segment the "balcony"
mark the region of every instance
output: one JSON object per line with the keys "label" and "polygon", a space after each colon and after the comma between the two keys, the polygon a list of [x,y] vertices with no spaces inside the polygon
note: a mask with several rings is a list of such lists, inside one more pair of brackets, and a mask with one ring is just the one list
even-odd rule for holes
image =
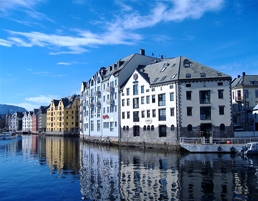
{"label": "balcony", "polygon": [[114,99],[110,98],[112,99],[108,99],[107,98],[106,103],[112,105],[110,104],[114,104]]}
{"label": "balcony", "polygon": [[112,86],[110,86],[106,88],[106,92],[107,91],[111,93],[114,91],[114,87]]}
{"label": "balcony", "polygon": [[100,101],[96,101],[98,102],[94,103],[95,108],[96,107],[100,107],[101,105]]}
{"label": "balcony", "polygon": [[243,101],[243,97],[241,96],[236,96],[235,99],[236,102],[242,102]]}
{"label": "balcony", "polygon": [[89,103],[88,106],[89,108],[93,108],[94,106],[94,104],[93,103]]}
{"label": "balcony", "polygon": [[98,96],[102,93],[99,91],[95,91],[94,94],[94,96]]}

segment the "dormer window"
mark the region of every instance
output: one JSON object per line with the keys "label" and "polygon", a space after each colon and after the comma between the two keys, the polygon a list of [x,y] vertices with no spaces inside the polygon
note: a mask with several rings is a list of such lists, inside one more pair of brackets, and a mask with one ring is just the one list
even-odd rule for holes
{"label": "dormer window", "polygon": [[186,78],[191,78],[191,74],[189,73],[187,73],[186,76]]}
{"label": "dormer window", "polygon": [[160,81],[162,81],[167,77],[165,76],[163,77],[162,77]]}
{"label": "dormer window", "polygon": [[188,59],[185,59],[184,62],[184,66],[185,68],[189,68],[190,67],[190,63]]}
{"label": "dormer window", "polygon": [[171,78],[172,79],[174,79],[175,78],[177,74],[173,74]]}
{"label": "dormer window", "polygon": [[160,78],[155,78],[153,82],[158,82],[156,81]]}
{"label": "dormer window", "polygon": [[206,77],[206,74],[204,73],[200,73],[201,78],[202,77]]}

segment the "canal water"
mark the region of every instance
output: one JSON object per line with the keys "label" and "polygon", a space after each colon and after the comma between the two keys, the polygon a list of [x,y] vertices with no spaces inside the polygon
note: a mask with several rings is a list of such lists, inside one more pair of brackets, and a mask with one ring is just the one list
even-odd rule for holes
{"label": "canal water", "polygon": [[149,200],[181,200],[185,201],[192,200],[200,201],[229,200],[258,200],[258,156],[250,157],[242,157],[238,155],[224,154],[178,154],[165,151],[137,149],[133,148],[116,148],[82,143],[79,139],[72,138],[50,137],[31,135],[18,137],[12,140],[0,140],[0,201],[13,200],[42,200],[46,201],[55,200],[67,201],[78,200],[132,200],[136,201]]}

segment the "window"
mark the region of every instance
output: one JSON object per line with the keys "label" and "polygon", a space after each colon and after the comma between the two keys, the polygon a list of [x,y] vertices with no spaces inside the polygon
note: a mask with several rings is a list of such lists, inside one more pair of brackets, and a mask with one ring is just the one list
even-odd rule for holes
{"label": "window", "polygon": [[206,74],[204,73],[200,73],[201,78],[202,77],[206,77]]}
{"label": "window", "polygon": [[133,126],[133,136],[135,137],[136,136],[140,136],[140,127],[138,126]]}
{"label": "window", "polygon": [[174,116],[174,108],[170,108],[170,116]]}
{"label": "window", "polygon": [[129,130],[129,126],[128,127],[127,125],[126,130]]}
{"label": "window", "polygon": [[258,90],[255,90],[255,98],[258,98]]}
{"label": "window", "polygon": [[249,98],[249,93],[247,89],[244,90],[245,98]]}
{"label": "window", "polygon": [[163,81],[166,77],[167,76],[163,76],[160,81]]}
{"label": "window", "polygon": [[210,120],[211,118],[211,107],[200,107],[200,119],[203,120]]}
{"label": "window", "polygon": [[171,131],[174,131],[175,130],[175,126],[173,125],[171,125]]}
{"label": "window", "polygon": [[173,83],[171,86],[170,84],[170,89],[173,89],[174,88]]}
{"label": "window", "polygon": [[159,121],[166,121],[166,109],[159,109]]}
{"label": "window", "polygon": [[153,93],[155,90],[155,88],[150,89],[152,90]]}
{"label": "window", "polygon": [[150,96],[146,96],[146,104],[149,104],[150,102]]}
{"label": "window", "polygon": [[166,137],[166,125],[159,125],[159,137]]}
{"label": "window", "polygon": [[188,59],[185,59],[183,63],[184,63],[184,67],[187,68],[191,67],[190,66],[190,63]]}
{"label": "window", "polygon": [[127,115],[127,119],[130,119],[130,112],[128,110]]}
{"label": "window", "polygon": [[142,118],[145,118],[145,111],[143,110],[142,112],[141,110],[141,114]]}
{"label": "window", "polygon": [[223,86],[223,82],[218,82],[218,86]]}
{"label": "window", "polygon": [[187,107],[187,116],[192,116],[192,107]]}
{"label": "window", "polygon": [[225,90],[218,90],[218,99],[223,99],[223,91]]}
{"label": "window", "polygon": [[192,130],[192,125],[190,124],[187,126],[187,129],[190,133]]}
{"label": "window", "polygon": [[126,105],[125,104],[125,99],[122,99],[122,106]]}
{"label": "window", "polygon": [[191,95],[192,91],[186,91],[186,100],[191,100]]}
{"label": "window", "polygon": [[146,131],[146,125],[144,125],[143,130]]}
{"label": "window", "polygon": [[177,75],[178,74],[173,74],[171,77],[171,79],[174,79]]}
{"label": "window", "polygon": [[147,110],[147,118],[150,118],[150,110]]}
{"label": "window", "polygon": [[165,106],[166,104],[166,98],[165,94],[159,94],[158,97],[158,106]]}
{"label": "window", "polygon": [[130,95],[130,88],[127,88],[126,91],[126,95]]}
{"label": "window", "polygon": [[111,132],[114,131],[114,122],[110,122],[110,130]]}
{"label": "window", "polygon": [[127,106],[130,106],[130,99],[128,97],[127,102]]}
{"label": "window", "polygon": [[155,78],[153,82],[158,82],[156,81],[160,78]]}
{"label": "window", "polygon": [[144,93],[144,86],[141,86],[141,93]]}
{"label": "window", "polygon": [[151,129],[151,131],[154,131],[154,126],[152,124]]}
{"label": "window", "polygon": [[147,131],[150,131],[150,125],[147,126]]}
{"label": "window", "polygon": [[186,87],[191,87],[191,84],[186,84]]}
{"label": "window", "polygon": [[152,112],[152,117],[156,117],[156,109],[153,109]]}
{"label": "window", "polygon": [[127,130],[126,129],[125,125],[124,127],[123,125],[123,131]]}
{"label": "window", "polygon": [[186,73],[185,77],[186,75],[186,78],[191,78],[191,74],[190,73]]}
{"label": "window", "polygon": [[122,112],[122,119],[125,119],[125,112]]}
{"label": "window", "polygon": [[225,124],[221,123],[223,124],[220,124],[220,131],[225,131]]}
{"label": "window", "polygon": [[94,121],[91,121],[91,131],[94,131]]}
{"label": "window", "polygon": [[224,106],[219,106],[219,115],[224,115]]}
{"label": "window", "polygon": [[133,95],[138,95],[138,85],[133,85]]}
{"label": "window", "polygon": [[155,103],[155,95],[152,95],[152,103]]}
{"label": "window", "polygon": [[141,104],[144,104],[144,97],[141,97]]}
{"label": "window", "polygon": [[133,112],[133,122],[139,122],[139,113],[140,112],[137,111]]}
{"label": "window", "polygon": [[200,91],[199,93],[200,103],[203,104],[209,104],[210,102],[210,91],[209,90],[207,91]]}
{"label": "window", "polygon": [[133,106],[134,110],[135,108],[139,108],[139,98],[133,98]]}
{"label": "window", "polygon": [[174,92],[173,92],[171,93],[170,94],[170,101],[174,101]]}
{"label": "window", "polygon": [[97,131],[100,131],[100,120],[97,120]]}
{"label": "window", "polygon": [[103,113],[105,113],[105,107],[103,107]]}

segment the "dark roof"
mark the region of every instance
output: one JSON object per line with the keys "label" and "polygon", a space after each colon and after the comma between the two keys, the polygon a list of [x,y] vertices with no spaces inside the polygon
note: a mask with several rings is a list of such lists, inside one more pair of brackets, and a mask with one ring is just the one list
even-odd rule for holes
{"label": "dark roof", "polygon": [[248,75],[242,74],[244,75],[237,77],[239,78],[236,78],[233,80],[231,86],[232,84],[232,88],[236,87],[245,86],[251,87],[254,86],[258,87],[258,75]]}

